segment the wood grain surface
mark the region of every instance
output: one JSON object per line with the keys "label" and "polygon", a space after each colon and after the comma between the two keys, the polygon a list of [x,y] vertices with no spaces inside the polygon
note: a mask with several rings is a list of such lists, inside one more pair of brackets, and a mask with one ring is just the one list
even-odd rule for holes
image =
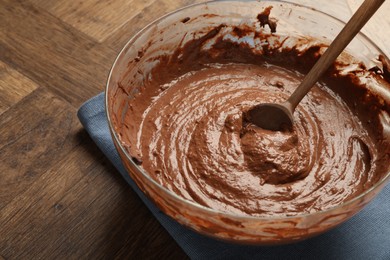
{"label": "wood grain surface", "polygon": [[95,145],[83,129],[76,116],[77,109],[83,102],[104,90],[105,81],[113,61],[125,42],[137,31],[158,17],[179,7],[202,1],[111,0],[107,1],[89,0],[84,1],[0,0],[0,259],[120,259],[147,258],[182,259],[187,257],[182,250],[161,226]]}
{"label": "wood grain surface", "polygon": [[[79,106],[88,99],[103,91],[108,72],[118,52],[133,34],[158,17],[185,5],[205,1],[201,0],[83,0],[0,0],[0,259],[135,259],[139,258],[184,259],[188,257],[155,219],[137,196],[119,175],[89,137],[77,119],[76,113]],[[337,7],[333,9],[336,15],[349,15],[348,9],[340,9],[341,1],[332,0]],[[302,0],[305,4],[314,5],[314,1]]]}

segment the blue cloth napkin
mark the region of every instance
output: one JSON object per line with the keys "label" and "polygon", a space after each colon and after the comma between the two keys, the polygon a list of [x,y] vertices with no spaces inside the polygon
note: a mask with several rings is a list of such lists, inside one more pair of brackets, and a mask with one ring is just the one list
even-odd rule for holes
{"label": "blue cloth napkin", "polygon": [[83,104],[78,112],[78,116],[83,126],[98,146],[118,170],[127,183],[131,186],[157,219],[176,241],[190,258],[195,259],[317,259],[351,259],[355,260],[364,259],[390,259],[390,184],[363,210],[345,223],[326,233],[302,242],[280,246],[248,246],[232,244],[215,240],[201,235],[182,226],[160,211],[140,190],[127,173],[121,162],[110,135],[104,107],[104,94],[102,93]]}

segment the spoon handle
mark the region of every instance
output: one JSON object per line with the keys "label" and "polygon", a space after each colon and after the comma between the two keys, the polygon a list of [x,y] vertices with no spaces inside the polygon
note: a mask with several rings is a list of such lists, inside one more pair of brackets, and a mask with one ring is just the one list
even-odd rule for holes
{"label": "spoon handle", "polygon": [[338,35],[325,52],[305,77],[302,82],[289,98],[286,102],[290,104],[293,112],[298,104],[307,93],[334,61],[371,17],[384,2],[386,0],[365,0]]}

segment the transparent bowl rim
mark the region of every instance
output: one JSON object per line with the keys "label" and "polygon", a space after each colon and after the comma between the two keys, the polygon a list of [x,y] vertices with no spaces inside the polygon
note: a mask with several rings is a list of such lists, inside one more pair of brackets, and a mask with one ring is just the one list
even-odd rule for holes
{"label": "transparent bowl rim", "polygon": [[[135,164],[121,143],[116,132],[114,130],[109,110],[109,98],[107,94],[109,89],[109,83],[117,63],[122,56],[125,50],[134,42],[146,31],[155,24],[183,10],[203,5],[227,2],[239,2],[239,0],[213,0],[205,2],[193,4],[177,9],[162,16],[153,21],[144,27],[128,40],[117,56],[109,72],[105,89],[105,110],[111,135],[129,162],[135,168],[154,186],[161,190],[169,196],[190,206],[209,213],[221,215],[239,220],[256,221],[263,221],[286,220],[300,218],[313,217],[325,214],[330,212],[347,206],[363,198],[387,182],[390,176],[390,171],[379,181],[374,185],[359,195],[341,204],[328,208],[324,210],[311,213],[306,213],[289,216],[253,216],[237,213],[226,212],[210,208],[184,198],[169,190],[157,182],[146,173],[144,169]],[[298,6],[306,9],[311,12],[315,12],[320,13],[343,24],[347,23],[340,19],[314,8],[285,0],[267,0],[263,2],[274,2],[279,4],[281,3],[293,6]],[[382,54],[386,56],[382,50],[368,37],[364,33],[360,32],[357,34],[362,37],[378,50]],[[245,0],[242,2],[258,2],[258,0]]]}

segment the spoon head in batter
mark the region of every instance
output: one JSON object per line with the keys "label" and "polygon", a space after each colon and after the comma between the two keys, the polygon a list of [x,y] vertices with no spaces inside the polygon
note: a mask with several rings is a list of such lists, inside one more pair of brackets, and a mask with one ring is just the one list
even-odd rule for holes
{"label": "spoon head in batter", "polygon": [[276,103],[264,103],[255,106],[247,112],[247,120],[255,125],[264,129],[275,131],[280,131],[288,129],[292,129],[293,123],[293,113],[289,104],[283,103],[280,104]]}

